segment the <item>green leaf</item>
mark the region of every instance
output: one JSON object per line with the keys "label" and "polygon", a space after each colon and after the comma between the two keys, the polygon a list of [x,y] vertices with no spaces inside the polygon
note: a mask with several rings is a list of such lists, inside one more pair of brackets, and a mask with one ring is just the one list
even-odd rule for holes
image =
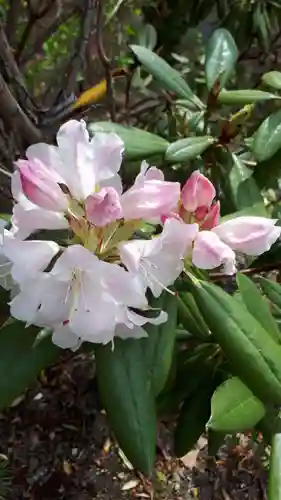
{"label": "green leaf", "polygon": [[147,362],[148,369],[153,391],[156,397],[161,392],[165,385],[172,363],[176,336],[177,320],[177,301],[175,297],[170,296],[167,292],[163,292],[160,298],[151,302],[151,306],[158,309],[166,311],[168,315],[168,321],[160,325],[148,325],[145,329],[149,337],[142,340],[144,353],[143,360]]}
{"label": "green leaf", "polygon": [[154,78],[161,84],[162,88],[174,93],[179,98],[191,100],[201,109],[204,107],[203,103],[198,99],[178,71],[173,68],[163,59],[153,52],[144,47],[136,45],[131,45],[130,47],[139,61]]}
{"label": "green leaf", "polygon": [[269,306],[266,300],[261,294],[253,281],[243,274],[238,273],[236,278],[239,289],[242,295],[243,301],[249,311],[260,323],[263,327],[271,336],[277,343],[281,343],[281,336],[279,331],[278,326],[272,315],[270,311]]}
{"label": "green leaf", "polygon": [[46,335],[38,339],[38,329],[33,327],[26,328],[23,323],[17,321],[13,321],[0,329],[0,409],[7,408],[13,401],[17,397],[27,388],[36,381],[37,377],[42,370],[54,362],[60,355],[61,349],[53,344],[50,335]]}
{"label": "green leaf", "polygon": [[205,427],[210,415],[210,403],[212,394],[214,389],[213,385],[213,381],[209,379],[203,384],[191,398],[186,400],[180,412],[180,413],[175,431],[174,440],[175,451],[176,455],[180,457],[186,454],[197,442],[199,438],[204,431]]}
{"label": "green leaf", "polygon": [[117,339],[114,343],[113,351],[111,344],[96,347],[96,362],[97,376],[100,394],[112,429],[120,445],[126,456],[135,468],[148,475],[152,473],[154,465],[156,444],[156,409],[148,374],[147,367],[143,354],[142,339],[138,340],[134,339],[123,340]]}
{"label": "green leaf", "polygon": [[260,162],[265,160],[273,156],[281,147],[281,110],[278,110],[266,118],[262,123],[256,132],[254,137],[253,148],[253,152],[256,159]]}
{"label": "green leaf", "polygon": [[230,90],[232,91],[223,90],[219,93],[218,100],[221,104],[230,105],[246,104],[250,104],[266,100],[273,99],[278,99],[279,97],[271,93],[259,90],[251,89],[253,90],[244,89],[246,90]]}
{"label": "green leaf", "polygon": [[213,369],[212,362],[208,362],[210,357],[211,361],[216,349],[216,344],[203,344],[183,351],[178,352],[175,362],[176,370],[174,376],[174,381],[171,387],[166,388],[157,398],[157,408],[160,414],[172,414],[177,412],[180,404],[186,399],[194,395],[198,390],[199,386],[205,384],[205,381],[209,381],[213,374]]}
{"label": "green leaf", "polygon": [[269,217],[269,215],[267,211],[263,202],[258,203],[255,204],[250,207],[245,207],[245,208],[232,213],[226,215],[226,216],[222,217],[221,222],[224,222],[231,219],[243,216],[256,216]]}
{"label": "green leaf", "polygon": [[268,500],[281,500],[281,476],[280,472],[281,468],[281,413],[278,414],[276,425],[276,429],[272,441],[270,460],[269,474],[268,493]]}
{"label": "green leaf", "polygon": [[260,193],[260,191],[253,177],[253,171],[246,167],[240,159],[233,152],[232,156],[233,160],[233,166],[230,172],[229,179],[232,191],[232,195],[237,209],[242,209],[247,207],[251,207],[256,204],[259,203],[263,205],[263,199]]}
{"label": "green leaf", "polygon": [[140,45],[149,49],[149,50],[153,50],[155,48],[157,41],[157,33],[154,27],[150,24],[145,24],[141,29],[139,33],[138,32],[139,43]]}
{"label": "green leaf", "polygon": [[263,401],[281,404],[281,368],[280,364],[281,348],[260,324],[248,311],[245,306],[240,303],[217,286],[209,283],[192,279],[193,285],[192,293],[202,314],[214,337],[220,345],[231,364],[234,371],[256,396]]}
{"label": "green leaf", "polygon": [[281,89],[281,72],[277,71],[271,71],[267,73],[265,73],[262,77],[262,81],[269,86],[279,90]]}
{"label": "green leaf", "polygon": [[212,89],[216,81],[219,80],[221,88],[222,86],[223,88],[233,72],[238,56],[238,51],[234,40],[230,32],[223,28],[221,28],[214,31],[208,42],[206,50],[206,55],[205,70],[207,85],[210,91]]}
{"label": "green leaf", "polygon": [[225,433],[214,431],[213,429],[209,428],[208,429],[208,456],[212,457],[216,456],[220,447],[224,444],[225,440]]}
{"label": "green leaf", "polygon": [[92,122],[89,126],[90,133],[94,133],[99,131],[108,132],[115,132],[123,140],[125,147],[125,158],[128,160],[141,160],[156,155],[164,155],[169,144],[166,140],[161,137],[146,131],[136,128],[128,128],[121,125],[110,122]]}
{"label": "green leaf", "polygon": [[197,338],[206,340],[210,336],[210,332],[208,327],[205,322],[201,314],[191,293],[186,292],[184,293],[180,293],[177,298],[178,302],[178,310],[180,323]]}
{"label": "green leaf", "polygon": [[209,146],[215,142],[215,138],[208,136],[203,136],[199,137],[194,137],[184,138],[177,141],[169,145],[166,151],[165,158],[166,161],[174,163],[179,163],[191,160],[202,154]]}
{"label": "green leaf", "polygon": [[228,433],[245,431],[253,427],[258,421],[262,419],[265,414],[265,408],[261,401],[255,397],[248,387],[237,377],[232,377],[224,382],[217,388],[212,397],[211,404],[211,416],[207,426],[216,431]]}
{"label": "green leaf", "polygon": [[277,307],[277,311],[281,311],[281,288],[280,284],[277,283],[265,278],[261,277],[259,280],[260,285],[263,291],[267,297],[272,303],[273,305]]}

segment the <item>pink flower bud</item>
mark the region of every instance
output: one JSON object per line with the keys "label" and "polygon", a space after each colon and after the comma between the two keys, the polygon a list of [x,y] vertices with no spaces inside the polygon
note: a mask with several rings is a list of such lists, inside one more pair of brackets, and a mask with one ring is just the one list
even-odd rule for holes
{"label": "pink flower bud", "polygon": [[235,262],[235,255],[229,246],[222,242],[218,236],[214,233],[209,231],[203,231],[198,233],[197,237],[194,244],[192,257],[192,261],[195,266],[202,269],[213,269],[223,265],[225,274],[233,275],[236,271]]}
{"label": "pink flower bud", "polygon": [[218,225],[220,217],[220,202],[218,201],[212,205],[207,214],[203,222],[199,227],[203,230],[210,230],[216,226]]}
{"label": "pink flower bud", "polygon": [[121,200],[123,211],[123,215],[125,219],[146,219],[159,218],[159,222],[162,215],[175,211],[180,197],[180,184],[177,182],[168,182],[154,179],[152,180],[144,180],[143,183],[136,183],[127,191],[122,195]]}
{"label": "pink flower bud", "polygon": [[216,194],[215,188],[211,182],[202,174],[198,171],[194,171],[185,184],[182,189],[181,194],[181,201],[186,211],[192,213],[196,211],[200,207],[210,207],[214,198]]}
{"label": "pink flower bud", "polygon": [[113,187],[104,187],[98,193],[94,193],[88,196],[85,203],[87,219],[93,224],[98,227],[102,227],[113,222],[122,217],[122,209],[118,193]]}
{"label": "pink flower bud", "polygon": [[257,256],[269,250],[270,248],[280,236],[281,232],[281,227],[275,226],[277,219],[272,219],[261,217],[242,216],[225,222],[212,229],[212,232],[216,233],[219,237],[219,238],[236,251],[242,252],[248,255]]}
{"label": "pink flower bud", "polygon": [[33,203],[39,207],[52,211],[63,212],[67,210],[68,206],[68,199],[61,189],[58,183],[58,179],[54,172],[46,167],[40,160],[35,158],[31,160],[19,160],[15,163],[19,170],[22,190],[25,196]]}

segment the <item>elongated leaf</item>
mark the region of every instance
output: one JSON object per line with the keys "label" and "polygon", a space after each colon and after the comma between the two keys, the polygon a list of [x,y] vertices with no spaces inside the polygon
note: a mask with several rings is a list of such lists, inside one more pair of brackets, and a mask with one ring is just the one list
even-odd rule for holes
{"label": "elongated leaf", "polygon": [[233,377],[224,382],[217,388],[212,397],[211,404],[211,416],[207,426],[216,431],[228,433],[243,431],[247,430],[253,427],[258,421],[262,419],[265,414],[265,408],[261,401],[255,397],[248,387],[237,377]]}
{"label": "elongated leaf", "polygon": [[247,207],[251,207],[256,204],[259,203],[263,205],[263,200],[256,182],[252,176],[253,175],[253,171],[246,167],[240,159],[234,154],[232,154],[233,162],[233,166],[230,173],[229,180],[235,204],[238,210]]}
{"label": "elongated leaf", "polygon": [[203,384],[191,398],[186,400],[181,410],[175,431],[174,440],[175,451],[176,455],[180,457],[186,454],[196,443],[200,436],[204,432],[205,427],[210,415],[210,403],[213,390],[213,383],[210,379]]}
{"label": "elongated leaf", "polygon": [[138,33],[139,43],[140,45],[145,47],[149,49],[150,50],[154,50],[154,48],[157,42],[157,33],[154,27],[150,24],[145,24],[142,28],[140,32]]}
{"label": "elongated leaf", "polygon": [[232,73],[238,57],[238,51],[234,40],[230,32],[222,28],[215,30],[209,40],[206,51],[206,56],[205,69],[207,85],[210,91],[212,89],[216,81],[219,80],[221,87],[224,87]]}
{"label": "elongated leaf", "polygon": [[281,335],[278,326],[271,313],[267,302],[264,298],[259,291],[257,286],[249,278],[244,275],[239,273],[237,276],[237,283],[242,296],[243,301],[249,311],[260,323],[263,327],[271,336],[276,342],[281,343]]}
{"label": "elongated leaf", "polygon": [[112,429],[124,453],[134,466],[145,474],[151,474],[153,469],[156,444],[156,410],[146,363],[143,357],[143,351],[141,340],[130,339],[126,340],[117,339],[114,344],[114,349],[109,345],[96,347],[96,364],[98,383],[101,397]]}
{"label": "elongated leaf", "polygon": [[281,147],[281,110],[278,110],[265,119],[260,126],[255,134],[253,145],[253,152],[256,159],[260,162],[265,160],[273,156]]}
{"label": "elongated leaf", "polygon": [[281,368],[280,364],[281,348],[255,318],[250,314],[246,308],[218,287],[209,283],[193,280],[194,284],[192,292],[197,304],[214,336],[221,346],[232,366],[234,371],[256,396],[262,401],[280,404],[281,400]]}
{"label": "elongated leaf", "polygon": [[200,137],[193,137],[181,139],[169,145],[166,151],[165,158],[166,161],[174,163],[179,163],[193,159],[202,154],[209,146],[215,142],[215,139],[209,136],[202,136]]}
{"label": "elongated leaf", "polygon": [[179,319],[183,326],[194,335],[194,336],[204,340],[210,335],[210,331],[203,318],[201,314],[191,293],[186,292],[179,295],[178,298],[178,307]]}
{"label": "elongated leaf", "polygon": [[179,98],[193,100],[201,110],[204,106],[198,98],[194,94],[179,72],[173,68],[163,59],[153,52],[144,47],[136,45],[131,45],[130,47],[139,61],[154,78],[161,84],[162,88],[174,93]]}
{"label": "elongated leaf", "polygon": [[281,311],[281,285],[268,279],[264,278],[260,278],[259,282],[261,287],[263,291],[272,303],[278,307]]}
{"label": "elongated leaf", "polygon": [[271,99],[278,99],[279,97],[271,93],[259,90],[251,89],[253,90],[244,89],[246,90],[230,90],[232,91],[223,90],[219,93],[218,100],[221,103],[226,105],[251,104],[253,103]]}
{"label": "elongated leaf", "polygon": [[214,355],[216,348],[216,344],[203,344],[192,349],[179,352],[175,362],[176,369],[172,386],[164,390],[157,398],[157,406],[159,414],[172,414],[177,412],[180,404],[186,399],[191,397],[197,392],[200,385],[203,385],[213,377],[213,367],[212,362],[208,360]]}
{"label": "elongated leaf", "polygon": [[268,500],[281,500],[281,476],[280,472],[281,468],[281,413],[277,416],[276,430],[272,440],[271,454],[270,459],[269,477],[268,490]]}
{"label": "elongated leaf", "polygon": [[119,135],[120,138],[124,141],[125,149],[125,158],[129,160],[141,160],[156,155],[164,155],[169,144],[166,140],[159,136],[143,130],[135,128],[128,128],[121,125],[110,122],[92,122],[89,126],[90,133],[94,133],[99,131],[108,132],[113,132]]}
{"label": "elongated leaf", "polygon": [[54,362],[60,355],[61,349],[53,344],[50,336],[45,336],[40,340],[36,341],[38,334],[38,329],[33,327],[25,328],[24,324],[17,321],[13,321],[0,329],[0,409],[8,407],[13,401],[18,396],[27,388],[36,381],[37,377],[42,370]]}
{"label": "elongated leaf", "polygon": [[143,361],[147,363],[149,375],[154,393],[156,397],[164,387],[172,364],[176,334],[177,320],[177,299],[164,292],[161,295],[160,299],[151,302],[151,306],[167,312],[168,316],[167,322],[156,326],[150,325],[145,328],[149,338],[144,338],[142,342],[144,352]]}
{"label": "elongated leaf", "polygon": [[262,77],[262,81],[269,86],[279,90],[281,89],[281,72],[277,71],[271,71],[267,73],[265,73]]}

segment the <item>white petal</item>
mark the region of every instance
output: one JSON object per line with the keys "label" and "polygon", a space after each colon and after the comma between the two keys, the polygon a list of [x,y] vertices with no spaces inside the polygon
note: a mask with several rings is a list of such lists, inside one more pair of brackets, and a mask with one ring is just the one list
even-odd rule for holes
{"label": "white petal", "polygon": [[23,282],[23,281],[36,275],[39,271],[43,271],[48,265],[52,259],[59,251],[59,246],[57,243],[50,241],[22,241],[15,238],[9,238],[4,240],[3,253],[13,263],[12,274],[13,279],[19,283]]}
{"label": "white petal", "polygon": [[122,162],[122,158],[124,149],[124,143],[117,134],[113,133],[109,133],[97,132],[91,141],[91,145],[94,152],[94,156],[95,168],[97,172],[97,178],[98,182],[111,178],[119,171]]}
{"label": "white petal", "polygon": [[69,348],[73,350],[77,350],[80,346],[81,345],[81,341],[79,337],[70,329],[68,325],[60,325],[55,328],[55,329],[52,336],[52,340],[55,345],[64,349]]}

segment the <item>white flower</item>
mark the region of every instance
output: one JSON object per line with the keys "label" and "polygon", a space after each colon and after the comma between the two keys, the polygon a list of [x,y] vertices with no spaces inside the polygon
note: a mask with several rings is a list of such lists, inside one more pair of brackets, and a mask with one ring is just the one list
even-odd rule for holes
{"label": "white flower", "polygon": [[122,261],[129,271],[137,274],[150,289],[155,297],[159,297],[165,287],[173,284],[182,271],[184,266],[184,257],[190,249],[198,231],[198,224],[193,224],[187,225],[178,220],[173,218],[168,218],[165,222],[162,233],[158,236],[151,240],[134,240],[120,244],[119,248]]}

